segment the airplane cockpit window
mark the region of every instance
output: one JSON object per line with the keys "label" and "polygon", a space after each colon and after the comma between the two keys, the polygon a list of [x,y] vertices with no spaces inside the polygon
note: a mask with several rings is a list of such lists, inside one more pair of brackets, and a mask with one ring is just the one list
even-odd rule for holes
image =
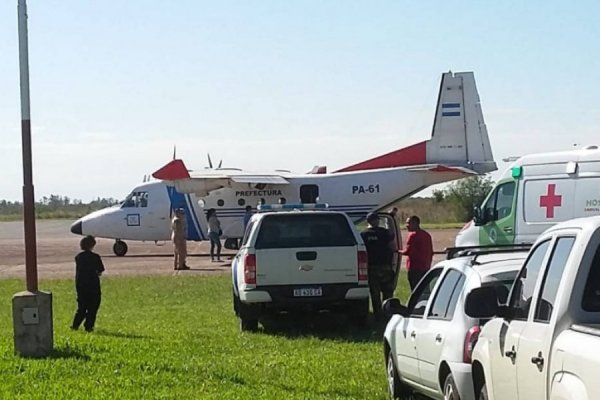
{"label": "airplane cockpit window", "polygon": [[121,208],[148,207],[148,192],[141,191],[139,192],[133,192],[129,194],[122,204]]}

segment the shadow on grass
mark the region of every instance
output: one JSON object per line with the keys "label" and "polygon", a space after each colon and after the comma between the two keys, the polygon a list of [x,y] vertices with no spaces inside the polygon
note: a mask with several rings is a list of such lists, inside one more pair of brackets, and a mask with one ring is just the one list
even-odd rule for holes
{"label": "shadow on grass", "polygon": [[53,351],[48,358],[53,359],[76,359],[85,361],[89,361],[91,359],[89,355],[86,354],[82,351],[76,347],[67,344],[61,346],[55,347]]}
{"label": "shadow on grass", "polygon": [[345,316],[333,313],[286,313],[275,316],[271,316],[261,319],[264,333],[277,336],[282,336],[290,339],[312,337],[337,341],[350,342],[378,342],[382,341],[385,324],[376,322],[371,320],[366,326],[359,326],[348,320]]}
{"label": "shadow on grass", "polygon": [[95,335],[113,337],[117,338],[134,339],[147,339],[151,338],[151,337],[143,335],[138,335],[136,334],[117,331],[113,332],[104,330],[96,330],[93,334]]}

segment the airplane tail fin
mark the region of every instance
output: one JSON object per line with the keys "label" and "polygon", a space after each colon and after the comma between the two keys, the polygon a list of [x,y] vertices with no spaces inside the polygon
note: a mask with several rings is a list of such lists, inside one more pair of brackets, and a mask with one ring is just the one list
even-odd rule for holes
{"label": "airplane tail fin", "polygon": [[477,90],[473,72],[467,72],[455,73],[449,72],[442,75],[431,139],[344,168],[335,172],[343,172],[428,164],[438,164],[462,167],[481,174],[497,170],[493,156]]}

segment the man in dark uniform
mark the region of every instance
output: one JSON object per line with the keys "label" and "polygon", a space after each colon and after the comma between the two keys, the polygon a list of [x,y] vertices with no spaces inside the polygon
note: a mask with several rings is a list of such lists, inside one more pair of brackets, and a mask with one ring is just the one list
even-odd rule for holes
{"label": "man in dark uniform", "polygon": [[76,267],[76,274],[75,278],[77,297],[77,310],[74,317],[71,329],[77,330],[83,321],[84,327],[87,332],[93,331],[97,314],[101,301],[100,275],[105,270],[100,256],[92,251],[96,243],[95,238],[91,236],[87,236],[81,239],[80,244],[81,252],[75,257]]}
{"label": "man in dark uniform", "polygon": [[394,272],[392,268],[392,263],[394,248],[393,235],[386,229],[379,226],[379,216],[375,213],[369,213],[367,216],[368,228],[361,233],[364,242],[367,249],[368,257],[368,277],[372,306],[375,317],[378,321],[382,316],[382,301],[392,297],[394,289]]}

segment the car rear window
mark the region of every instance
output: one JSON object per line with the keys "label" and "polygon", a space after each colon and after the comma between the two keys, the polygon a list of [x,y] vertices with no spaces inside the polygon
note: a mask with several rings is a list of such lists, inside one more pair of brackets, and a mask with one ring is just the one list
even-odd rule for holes
{"label": "car rear window", "polygon": [[487,279],[482,284],[482,286],[492,286],[496,287],[498,298],[501,303],[506,303],[508,295],[515,279],[519,271],[515,270],[516,271],[509,271],[493,274],[485,278]]}
{"label": "car rear window", "polygon": [[582,307],[585,311],[592,312],[600,312],[600,247],[597,248],[587,280],[582,301]]}
{"label": "car rear window", "polygon": [[258,249],[281,248],[310,247],[327,247],[356,246],[356,241],[354,235],[345,216],[341,214],[312,214],[284,215],[271,215],[265,216],[260,227],[255,246]]}

